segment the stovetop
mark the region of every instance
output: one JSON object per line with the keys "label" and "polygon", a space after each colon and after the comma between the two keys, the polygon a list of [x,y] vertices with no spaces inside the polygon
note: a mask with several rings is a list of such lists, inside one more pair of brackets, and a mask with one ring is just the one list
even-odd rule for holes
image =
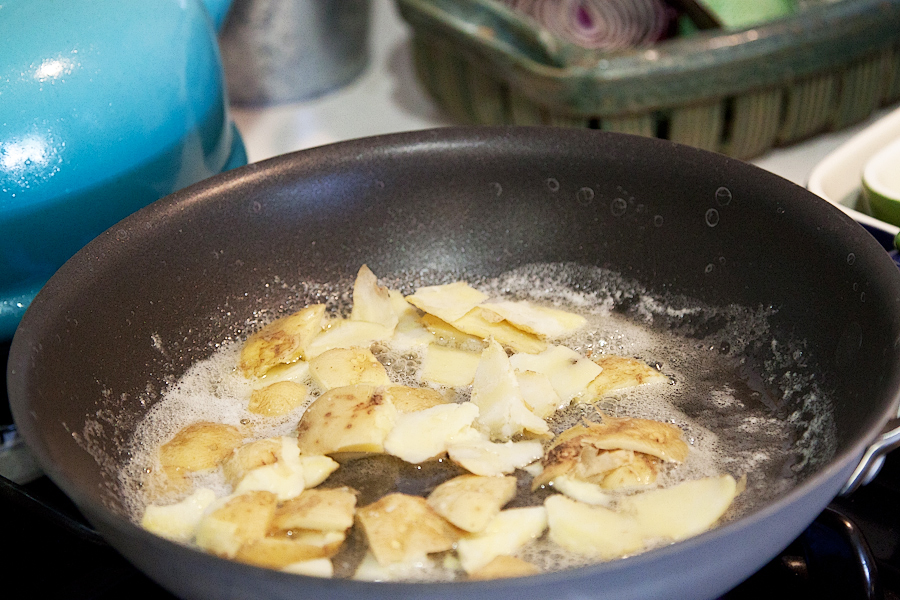
{"label": "stovetop", "polygon": [[[880,473],[870,484],[859,489],[849,497],[836,499],[799,538],[763,568],[725,596],[721,600],[755,600],[778,592],[783,597],[801,600],[829,598],[879,600],[900,600],[900,455],[889,454]],[[0,520],[5,548],[4,573],[33,573],[36,566],[48,576],[28,577],[29,593],[40,598],[64,598],[68,600],[109,600],[127,597],[131,600],[166,600],[174,597],[134,568],[87,526],[80,527],[81,517],[73,505],[46,477],[41,477],[14,490],[8,480],[0,481]],[[51,514],[41,512],[23,500],[22,491],[52,506],[72,520],[73,526],[61,526]],[[7,400],[0,404],[0,423],[12,423]],[[0,343],[0,364],[5,365],[10,343]],[[2,394],[6,399],[4,368]]]}

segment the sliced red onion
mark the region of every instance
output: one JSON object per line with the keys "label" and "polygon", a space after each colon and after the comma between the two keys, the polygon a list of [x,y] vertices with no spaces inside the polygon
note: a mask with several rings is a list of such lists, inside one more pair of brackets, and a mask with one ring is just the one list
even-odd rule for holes
{"label": "sliced red onion", "polygon": [[611,50],[649,45],[663,38],[668,30],[672,14],[663,0],[502,0],[510,7],[531,17],[548,30],[573,43],[586,48]]}

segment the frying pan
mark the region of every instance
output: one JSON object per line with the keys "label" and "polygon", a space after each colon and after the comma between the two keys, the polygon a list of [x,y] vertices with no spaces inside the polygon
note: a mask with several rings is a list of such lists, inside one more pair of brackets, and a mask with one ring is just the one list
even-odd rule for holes
{"label": "frying pan", "polygon": [[[679,598],[711,598],[728,590],[761,567],[794,539],[847,483],[862,456],[897,411],[900,382],[900,276],[888,255],[857,223],[802,188],[740,161],[664,141],[603,132],[547,128],[450,128],[356,140],[285,155],[219,175],[156,202],[103,233],[62,267],[30,306],[14,338],[7,372],[14,420],[48,475],[75,503],[112,546],[164,587],[185,598]],[[126,519],[114,472],[128,457],[128,442],[139,419],[194,361],[210,356],[217,344],[249,333],[249,324],[294,308],[297,290],[312,282],[349,281],[364,262],[379,276],[407,273],[447,273],[468,278],[491,277],[526,264],[564,262],[610,269],[665,298],[689,297],[702,305],[766,307],[772,336],[803,340],[802,363],[830,399],[834,445],[787,489],[754,511],[689,540],[621,560],[532,577],[484,582],[416,584],[310,579],[231,562],[153,536]],[[784,390],[780,415],[791,413],[791,394]]]}

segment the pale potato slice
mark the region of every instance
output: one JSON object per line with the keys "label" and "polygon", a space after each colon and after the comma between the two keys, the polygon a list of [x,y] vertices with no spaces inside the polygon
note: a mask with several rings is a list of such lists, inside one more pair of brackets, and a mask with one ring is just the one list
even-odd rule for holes
{"label": "pale potato slice", "polygon": [[540,573],[540,569],[533,564],[513,556],[505,555],[499,555],[484,566],[469,573],[469,580],[487,580],[504,578],[523,577]]}
{"label": "pale potato slice", "polygon": [[496,556],[513,554],[526,544],[541,536],[547,526],[547,510],[542,506],[508,509],[499,512],[481,532],[463,536],[457,543],[457,553],[463,569],[468,573],[475,572],[490,563]]}
{"label": "pale potato slice", "polygon": [[336,348],[352,348],[356,347],[369,348],[373,342],[387,340],[391,338],[393,331],[383,325],[364,321],[355,321],[347,319],[335,319],[327,324],[326,328],[318,335],[310,343],[304,350],[303,357],[308,361],[328,350]]}
{"label": "pale potato slice", "polygon": [[396,350],[403,351],[420,349],[436,341],[435,337],[425,326],[418,310],[406,301],[401,292],[391,289],[389,293],[394,310],[398,316],[398,321],[390,341],[391,347]]}
{"label": "pale potato slice", "polygon": [[308,390],[306,385],[292,381],[279,381],[262,388],[253,390],[248,405],[248,410],[253,413],[271,417],[284,415],[301,406],[308,399]]}
{"label": "pale potato slice", "polygon": [[468,438],[455,441],[448,445],[448,455],[452,461],[474,474],[479,475],[496,477],[514,472],[518,468],[523,468],[537,460],[542,456],[543,452],[542,444],[537,441],[526,441],[498,443],[492,442],[486,439],[480,439],[475,435]]}
{"label": "pale potato slice", "polygon": [[253,540],[242,545],[233,558],[241,562],[274,569],[283,569],[291,565],[314,560],[327,559],[335,555],[340,548],[346,537],[343,532],[333,531],[323,532],[312,531],[308,532],[296,532],[291,537],[273,536],[268,536]]}
{"label": "pale potato slice", "polygon": [[244,544],[264,538],[267,532],[277,504],[277,499],[274,494],[264,491],[255,491],[223,499],[222,504],[204,516],[197,526],[195,541],[200,548],[217,555],[233,559]]}
{"label": "pale potato slice", "polygon": [[441,517],[429,506],[424,498],[398,493],[392,493],[371,504],[357,510],[357,517],[368,542],[369,548],[379,564],[384,566],[394,563],[406,563],[425,559],[428,554],[450,550],[459,538],[460,531]]}
{"label": "pale potato slice", "polygon": [[525,404],[534,414],[545,419],[567,404],[562,402],[546,374],[530,371],[520,371],[516,370],[515,376]]}
{"label": "pale potato slice", "polygon": [[259,389],[267,386],[271,384],[283,381],[292,381],[303,385],[309,375],[309,363],[304,360],[297,360],[289,364],[279,364],[272,367],[261,376],[251,381],[252,389]]}
{"label": "pale potato slice", "polygon": [[550,540],[568,550],[578,554],[604,560],[620,557],[640,551],[645,546],[641,527],[635,518],[627,514],[620,513],[601,506],[591,506],[571,499],[559,494],[555,494],[546,498],[544,503],[547,513]]}
{"label": "pale potato slice", "polygon": [[452,322],[460,318],[489,297],[462,280],[453,283],[442,285],[419,287],[414,294],[406,297],[408,302],[425,312],[433,315],[447,322]]}
{"label": "pale potato slice", "polygon": [[534,371],[546,375],[559,396],[561,401],[567,403],[586,392],[588,384],[596,378],[601,372],[601,367],[587,358],[565,346],[552,346],[539,354],[519,353],[510,357],[511,366],[520,371]]}
{"label": "pale potato slice", "polygon": [[277,319],[249,337],[241,350],[239,369],[247,377],[260,377],[275,365],[292,363],[302,357],[305,348],[321,331],[325,310],[325,304],[315,304],[307,307],[290,315]]}
{"label": "pale potato slice", "polygon": [[222,463],[223,472],[226,480],[235,487],[243,477],[251,470],[263,466],[275,463],[280,457],[283,443],[280,437],[273,437],[250,442],[237,447]]}
{"label": "pale potato slice", "polygon": [[436,561],[429,559],[422,560],[418,559],[413,561],[392,563],[385,565],[380,564],[370,550],[364,556],[351,578],[358,581],[368,581],[372,582],[407,581],[421,579],[423,574],[434,568]]}
{"label": "pale potato slice", "polygon": [[353,304],[350,317],[351,320],[375,323],[393,331],[399,320],[399,316],[391,299],[388,288],[378,285],[376,275],[364,264],[359,270],[353,286]]}
{"label": "pale potato slice", "polygon": [[345,452],[383,452],[385,439],[393,427],[397,416],[397,411],[381,389],[368,385],[357,385],[331,389],[312,403],[301,418],[297,428],[299,449],[303,454],[324,455]]}
{"label": "pale potato slice", "polygon": [[387,385],[391,383],[385,368],[368,348],[334,348],[321,353],[310,360],[310,376],[317,385],[326,391],[334,388],[360,384],[381,385]]}
{"label": "pale potato slice", "polygon": [[280,445],[275,452],[276,459],[273,463],[265,453],[266,447],[261,445],[244,459],[244,464],[248,466],[255,457],[260,459],[266,463],[246,471],[235,487],[235,493],[243,493],[253,491],[267,491],[275,494],[279,501],[290,499],[300,494],[306,488],[306,479],[296,438],[289,436],[281,436],[278,440]]}
{"label": "pale potato slice", "polygon": [[320,455],[301,455],[298,460],[302,468],[305,487],[307,489],[315,487],[324,481],[335,471],[339,468],[340,464],[328,456]]}
{"label": "pale potato slice", "polygon": [[433,315],[425,314],[421,319],[421,323],[432,335],[435,339],[435,343],[445,346],[466,350],[481,351],[484,346],[484,338],[477,336],[465,333],[443,320]]}
{"label": "pale potato slice", "polygon": [[423,360],[421,376],[422,380],[435,384],[454,387],[462,387],[472,384],[481,355],[481,353],[457,349],[436,344],[430,344],[427,348]]}
{"label": "pale potato slice", "polygon": [[141,521],[141,526],[148,531],[177,542],[188,543],[194,536],[197,527],[205,511],[216,499],[214,491],[207,488],[201,488],[179,502],[168,505],[147,505]]}
{"label": "pale potato slice", "polygon": [[449,403],[438,391],[428,388],[417,388],[405,386],[389,386],[385,392],[396,409],[401,413],[406,413],[418,411]]}
{"label": "pale potato slice", "polygon": [[316,577],[327,578],[331,578],[334,574],[333,563],[327,557],[318,559],[302,560],[298,562],[291,563],[281,568],[282,571],[294,574]]}
{"label": "pale potato slice", "polygon": [[554,490],[572,499],[586,504],[611,508],[614,503],[614,497],[608,493],[598,484],[575,478],[569,475],[563,474],[555,478],[550,482]]}
{"label": "pale potato slice", "polygon": [[486,340],[491,338],[515,352],[532,354],[542,352],[547,348],[547,343],[534,335],[521,330],[505,321],[494,321],[496,314],[477,306],[458,319],[450,322],[452,326],[466,333]]}
{"label": "pale potato slice", "polygon": [[414,465],[444,454],[449,444],[475,421],[479,412],[479,408],[470,402],[458,403],[446,403],[419,411],[399,414],[392,429],[384,441],[384,451]]}
{"label": "pale potato slice", "polygon": [[482,354],[475,373],[471,397],[471,402],[479,407],[478,422],[489,430],[492,440],[505,441],[526,431],[538,435],[549,435],[549,427],[545,421],[530,411],[525,404],[509,359],[505,351],[497,341],[491,340]]}
{"label": "pale potato slice", "polygon": [[647,539],[662,538],[678,541],[702,533],[714,525],[725,513],[738,493],[737,482],[729,475],[721,475],[682,483],[669,488],[648,491],[628,496],[621,501],[620,509],[634,518],[642,535]]}
{"label": "pale potato slice", "polygon": [[279,533],[297,529],[328,531],[345,531],[353,525],[356,502],[356,495],[354,491],[346,487],[327,489],[308,489],[298,496],[280,504],[275,511],[270,527],[270,533]]}
{"label": "pale potato slice", "polygon": [[480,306],[495,313],[515,327],[543,338],[552,338],[567,335],[575,332],[586,324],[586,319],[580,315],[558,309],[536,305],[528,301],[512,301],[490,300]]}
{"label": "pale potato slice", "polygon": [[209,422],[199,422],[187,426],[178,431],[172,439],[161,446],[159,452],[160,464],[166,472],[176,476],[185,472],[201,471],[213,468],[227,458],[243,441],[243,436],[239,429],[233,426]]}
{"label": "pale potato slice", "polygon": [[511,476],[497,477],[489,477],[474,475],[460,475],[441,484],[430,493],[427,499],[428,504],[440,515],[457,527],[468,532],[481,532],[488,524],[515,495],[517,486],[516,478]]}
{"label": "pale potato slice", "polygon": [[587,386],[588,397],[599,398],[608,392],[651,383],[666,383],[670,380],[661,372],[647,364],[633,358],[610,355],[604,355],[593,359],[602,369],[601,373]]}

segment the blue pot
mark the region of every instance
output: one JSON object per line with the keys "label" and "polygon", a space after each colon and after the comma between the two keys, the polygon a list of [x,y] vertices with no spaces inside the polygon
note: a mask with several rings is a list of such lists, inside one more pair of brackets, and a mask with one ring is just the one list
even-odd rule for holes
{"label": "blue pot", "polygon": [[58,267],[94,237],[134,211],[185,186],[247,162],[242,141],[228,115],[226,93],[216,33],[228,9],[228,0],[173,0],[11,0],[0,4],[0,340],[10,338],[32,298]]}

